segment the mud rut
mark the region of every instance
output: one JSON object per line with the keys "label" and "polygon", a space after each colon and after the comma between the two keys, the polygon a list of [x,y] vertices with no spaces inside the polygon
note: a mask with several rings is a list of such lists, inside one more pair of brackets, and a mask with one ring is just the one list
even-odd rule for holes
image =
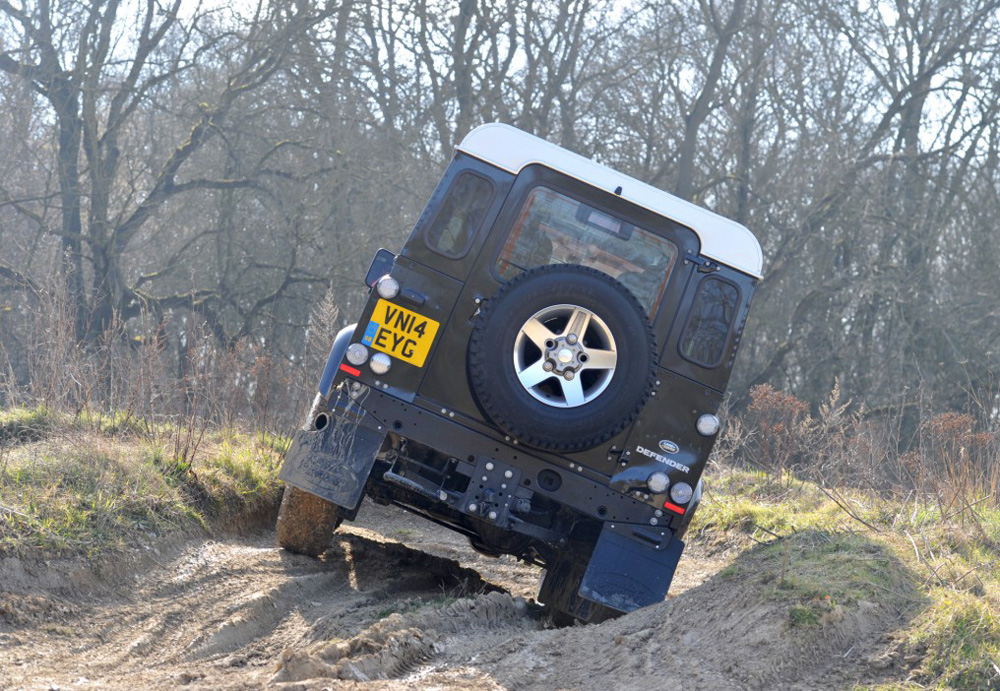
{"label": "mud rut", "polygon": [[[76,689],[189,688],[368,689],[441,688],[445,689],[668,688],[671,674],[678,673],[699,688],[771,688],[789,681],[780,660],[774,668],[739,667],[746,653],[729,646],[714,656],[703,653],[718,643],[719,633],[767,622],[767,612],[750,610],[734,621],[730,607],[705,582],[728,561],[689,552],[677,574],[671,601],[603,625],[549,631],[528,599],[534,595],[541,573],[536,567],[478,556],[461,537],[395,509],[368,505],[357,522],[338,531],[333,547],[319,561],[278,551],[271,532],[222,541],[198,540],[146,547],[129,562],[109,566],[100,574],[63,565],[24,565],[12,560],[0,563],[0,689]],[[694,588],[705,602],[685,605],[684,591]],[[791,683],[788,688],[832,688],[815,677],[807,686]],[[698,628],[698,614],[706,611],[712,625]],[[676,614],[681,625],[663,627]]]}

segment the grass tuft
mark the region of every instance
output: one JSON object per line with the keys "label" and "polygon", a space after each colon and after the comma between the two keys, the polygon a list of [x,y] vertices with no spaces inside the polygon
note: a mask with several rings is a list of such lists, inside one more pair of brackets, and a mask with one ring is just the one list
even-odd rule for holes
{"label": "grass tuft", "polygon": [[94,431],[105,436],[114,437],[119,436],[133,438],[139,438],[149,434],[154,431],[148,421],[127,412],[119,412],[103,413],[84,410],[77,415],[73,425],[80,429]]}
{"label": "grass tuft", "polygon": [[44,437],[47,431],[53,426],[54,414],[42,405],[34,408],[17,408],[5,410],[0,410],[0,445],[6,446],[36,441]]}
{"label": "grass tuft", "polygon": [[919,657],[922,661],[917,670],[917,678],[932,688],[977,689],[994,689],[1000,687],[1000,670],[996,669],[1000,661],[1000,619],[997,615],[999,603],[994,593],[992,597],[980,597],[968,592],[957,592],[949,589],[935,588],[931,591],[933,603],[916,620],[913,627],[905,633],[904,642],[907,655]]}
{"label": "grass tuft", "polygon": [[276,475],[280,460],[274,441],[233,433],[203,442],[195,456],[175,457],[171,431],[155,430],[140,438],[116,425],[114,436],[108,436],[108,426],[82,426],[75,420],[56,420],[15,410],[4,414],[5,429],[40,429],[36,423],[26,426],[24,420],[44,419],[50,427],[59,427],[58,433],[5,448],[0,466],[0,555],[47,557],[76,554],[95,555],[147,544],[162,534],[224,529],[273,517],[282,489]]}

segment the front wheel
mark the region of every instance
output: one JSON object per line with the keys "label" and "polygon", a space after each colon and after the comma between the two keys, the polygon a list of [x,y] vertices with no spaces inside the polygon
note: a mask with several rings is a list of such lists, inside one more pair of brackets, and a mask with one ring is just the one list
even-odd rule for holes
{"label": "front wheel", "polygon": [[277,543],[283,548],[292,552],[316,557],[323,553],[329,545],[334,531],[343,522],[339,507],[331,502],[303,490],[289,485],[285,488],[276,523]]}

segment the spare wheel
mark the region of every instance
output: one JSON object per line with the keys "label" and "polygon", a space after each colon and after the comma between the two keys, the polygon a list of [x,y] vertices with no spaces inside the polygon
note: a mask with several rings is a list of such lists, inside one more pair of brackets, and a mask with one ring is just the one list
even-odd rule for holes
{"label": "spare wheel", "polygon": [[528,270],[500,288],[481,308],[469,345],[470,380],[481,406],[495,424],[518,441],[545,450],[568,452],[592,448],[614,436],[633,422],[653,389],[657,357],[653,330],[638,300],[622,285],[609,276],[591,268],[574,265],[550,265]]}

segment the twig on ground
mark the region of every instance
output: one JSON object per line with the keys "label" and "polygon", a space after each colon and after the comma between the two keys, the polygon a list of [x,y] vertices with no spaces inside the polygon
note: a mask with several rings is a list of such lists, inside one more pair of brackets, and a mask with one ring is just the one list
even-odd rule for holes
{"label": "twig on ground", "polygon": [[915,552],[915,556],[918,561],[921,561],[921,557],[917,546],[914,540],[909,532],[905,532],[905,533],[911,542]]}
{"label": "twig on ground", "polygon": [[942,517],[942,521],[948,520],[953,516],[988,500],[992,498],[995,495],[991,494],[970,503],[966,501],[965,506],[950,513]]}
{"label": "twig on ground", "polygon": [[754,522],[754,527],[760,530],[769,534],[778,540],[784,539],[787,536],[782,536]]}
{"label": "twig on ground", "polygon": [[2,505],[0,505],[0,511],[10,514],[19,516],[26,519],[31,520],[32,518],[31,516]]}
{"label": "twig on ground", "polygon": [[849,508],[846,502],[829,490],[827,488],[820,486],[821,491],[836,504],[846,513],[855,520],[861,523],[874,532],[881,534],[881,530],[859,516],[856,512]]}

